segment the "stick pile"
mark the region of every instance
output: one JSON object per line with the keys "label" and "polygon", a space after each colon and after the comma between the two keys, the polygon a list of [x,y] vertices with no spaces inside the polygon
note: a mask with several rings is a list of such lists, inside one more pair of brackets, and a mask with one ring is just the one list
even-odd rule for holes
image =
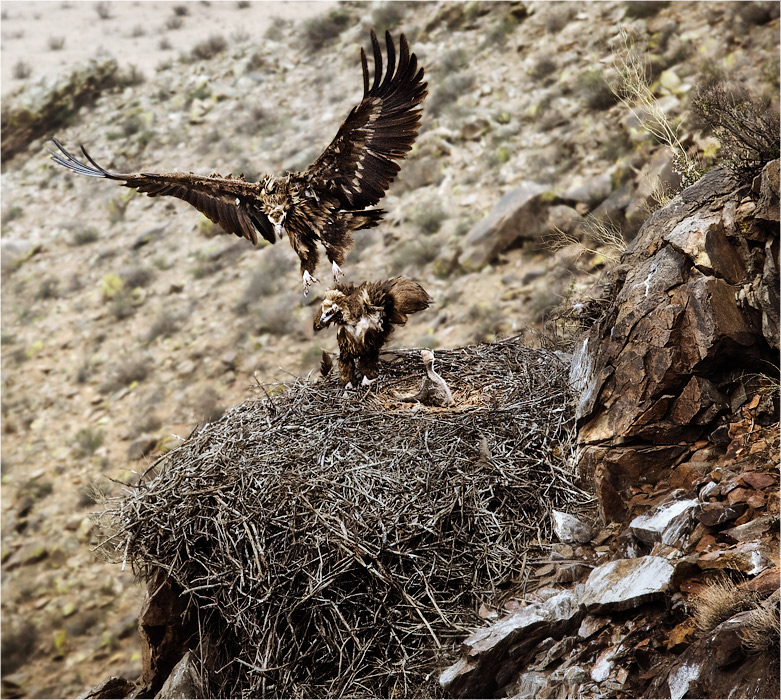
{"label": "stick pile", "polygon": [[229,411],[219,422],[208,424],[154,464],[125,497],[108,502],[109,537],[102,547],[146,577],[160,567],[186,591],[189,615],[200,622],[201,648],[210,650],[201,663],[207,690],[214,697],[427,697],[442,695],[436,680],[463,634],[481,622],[476,612],[481,603],[495,603],[502,594],[499,587],[523,578],[523,564],[529,549],[551,539],[550,508],[578,512],[591,498],[573,484],[574,430],[565,363],[553,353],[523,347],[512,340],[437,352],[437,369],[450,386],[457,404],[451,408],[428,408],[401,403],[397,397],[416,390],[423,374],[419,353],[401,350],[381,366],[380,380],[370,392],[345,395],[335,380],[298,380],[262,399],[251,399]]}

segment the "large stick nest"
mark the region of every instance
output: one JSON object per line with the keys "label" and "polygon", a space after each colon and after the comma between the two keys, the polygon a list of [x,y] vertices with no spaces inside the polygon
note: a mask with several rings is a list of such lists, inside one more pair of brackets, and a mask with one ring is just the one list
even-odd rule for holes
{"label": "large stick nest", "polygon": [[180,447],[162,457],[125,495],[107,505],[111,534],[102,547],[146,576],[161,568],[186,592],[189,616],[199,621],[206,691],[216,697],[439,696],[437,675],[465,631],[479,623],[478,606],[501,598],[509,583],[521,580],[528,550],[551,539],[549,509],[582,510],[590,498],[573,484],[574,430],[565,362],[554,353],[526,348],[513,340],[437,352],[437,370],[450,385],[457,405],[451,408],[427,408],[400,402],[399,396],[416,391],[423,373],[418,352],[400,351],[381,366],[381,378],[370,392],[345,395],[334,379],[296,382],[231,409],[222,419],[195,432]]}

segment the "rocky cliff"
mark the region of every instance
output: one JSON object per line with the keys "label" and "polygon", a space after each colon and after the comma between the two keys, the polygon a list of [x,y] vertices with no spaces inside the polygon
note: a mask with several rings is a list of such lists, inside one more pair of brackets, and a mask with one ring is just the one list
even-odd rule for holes
{"label": "rocky cliff", "polygon": [[[728,170],[713,170],[646,221],[609,276],[615,296],[574,353],[571,378],[578,391],[579,478],[595,490],[600,515],[594,531],[557,513],[559,542],[537,572],[540,588],[508,614],[464,640],[462,658],[439,678],[446,693],[459,697],[776,697],[779,691],[778,658],[779,551],[778,436],[778,161],[771,162],[751,184],[742,185]],[[722,580],[737,582],[720,599],[718,612],[706,627],[696,616],[700,598]],[[756,630],[758,616],[764,620],[761,633]]]}

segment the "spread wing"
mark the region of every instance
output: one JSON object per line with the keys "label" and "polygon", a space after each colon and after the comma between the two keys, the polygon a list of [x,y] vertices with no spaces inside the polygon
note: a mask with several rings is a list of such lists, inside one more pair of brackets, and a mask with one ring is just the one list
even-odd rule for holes
{"label": "spread wing", "polygon": [[119,181],[125,186],[136,189],[151,197],[162,196],[172,196],[187,202],[227,232],[248,239],[254,244],[258,243],[257,231],[272,244],[275,240],[273,227],[263,211],[257,192],[257,186],[240,179],[198,176],[190,173],[140,173],[126,174],[109,172],[97,164],[81,145],[81,150],[89,165],[70,154],[58,140],[52,139],[61,153],[52,153],[52,159],[59,164],[82,175]]}
{"label": "spread wing", "polygon": [[383,66],[382,53],[376,35],[372,30],[371,36],[374,58],[374,79],[370,90],[366,53],[361,49],[364,90],[363,100],[349,113],[334,139],[321,155],[306,171],[307,176],[335,195],[345,208],[360,209],[376,204],[384,195],[400,168],[396,161],[403,159],[412,147],[419,127],[421,112],[419,106],[427,93],[423,69],[418,69],[416,54],[410,55],[406,38],[401,34],[399,59],[397,64],[394,44],[389,32],[385,32],[388,68],[383,79]]}
{"label": "spread wing", "polygon": [[383,292],[390,298],[391,303],[386,305],[386,311],[391,322],[398,325],[405,325],[408,315],[428,308],[433,300],[423,288],[417,282],[401,277],[396,277],[384,282],[382,286]]}

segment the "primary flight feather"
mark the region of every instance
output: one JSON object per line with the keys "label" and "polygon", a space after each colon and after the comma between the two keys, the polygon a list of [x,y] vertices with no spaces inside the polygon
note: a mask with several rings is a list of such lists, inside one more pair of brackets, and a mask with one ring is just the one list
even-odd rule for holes
{"label": "primary flight feather", "polygon": [[404,34],[400,37],[398,62],[391,34],[386,32],[387,68],[384,72],[382,52],[375,33],[371,31],[374,65],[374,77],[371,86],[366,55],[361,47],[364,92],[361,102],[352,109],[327,148],[304,172],[286,173],[283,177],[264,176],[257,182],[246,182],[243,177],[201,176],[190,173],[116,173],[104,169],[80,146],[87,163],[75,157],[56,139],[52,139],[61,153],[52,153],[53,161],[79,174],[118,181],[150,196],[172,196],[186,201],[226,231],[258,244],[258,234],[271,243],[286,236],[300,259],[303,289],[306,295],[314,278],[319,256],[318,243],[323,244],[336,283],[342,273],[340,266],[352,245],[354,231],[377,226],[385,211],[371,208],[382,198],[400,169],[399,163],[412,148],[420,124],[421,104],[427,93],[423,68],[418,68],[415,53],[411,54]]}

